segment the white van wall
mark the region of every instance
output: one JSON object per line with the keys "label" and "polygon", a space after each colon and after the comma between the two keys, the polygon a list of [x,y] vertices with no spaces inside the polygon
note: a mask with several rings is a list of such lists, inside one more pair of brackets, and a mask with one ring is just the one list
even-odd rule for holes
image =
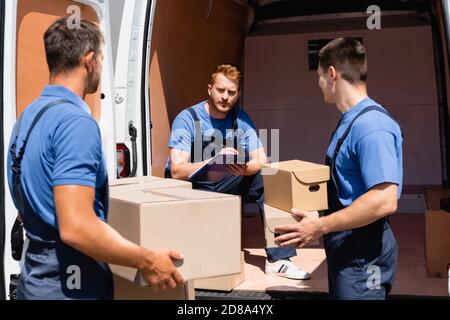
{"label": "white van wall", "polygon": [[316,70],[308,72],[308,40],[331,39],[342,36],[362,37],[368,52],[369,70],[369,95],[387,108],[402,126],[405,134],[404,153],[404,185],[440,185],[442,180],[438,103],[431,27],[411,17],[384,18],[381,30],[371,31],[365,29],[365,19],[350,19],[338,21],[322,21],[316,24],[311,22],[297,23],[292,26],[268,26],[247,37],[245,51],[245,82],[244,103],[246,111],[252,116],[258,128],[276,129],[280,128],[280,160],[296,158],[323,163],[331,134],[341,116],[335,106],[324,104]]}

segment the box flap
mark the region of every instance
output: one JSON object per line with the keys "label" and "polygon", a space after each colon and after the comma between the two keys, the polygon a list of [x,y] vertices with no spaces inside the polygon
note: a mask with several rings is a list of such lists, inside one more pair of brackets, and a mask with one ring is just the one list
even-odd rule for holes
{"label": "box flap", "polygon": [[109,187],[121,186],[126,185],[131,185],[143,183],[147,183],[161,180],[165,180],[163,178],[151,176],[144,176],[142,177],[124,178],[120,179],[110,180],[109,183]]}
{"label": "box flap", "polygon": [[121,200],[138,204],[158,203],[165,202],[183,201],[190,200],[202,200],[219,199],[236,197],[237,196],[219,193],[194,190],[183,188],[174,188],[154,189],[133,190],[115,194],[111,194],[111,199]]}
{"label": "box flap", "polygon": [[265,166],[270,168],[275,169],[291,172],[296,178],[299,181],[306,184],[316,183],[328,181],[330,178],[330,170],[328,166],[299,160],[291,160],[282,162],[275,163]]}
{"label": "box flap", "polygon": [[293,174],[297,180],[305,184],[311,184],[325,182],[330,180],[330,168],[327,166],[319,166],[314,168],[308,169],[298,170],[294,172],[293,173]]}

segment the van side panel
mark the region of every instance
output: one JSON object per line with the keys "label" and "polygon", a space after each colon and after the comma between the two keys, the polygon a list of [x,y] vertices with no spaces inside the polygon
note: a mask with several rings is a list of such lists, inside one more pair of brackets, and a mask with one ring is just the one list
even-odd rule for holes
{"label": "van side panel", "polygon": [[[17,106],[17,117],[19,117],[23,110],[34,100],[39,96],[45,85],[47,85],[49,80],[49,73],[46,61],[43,37],[46,30],[56,19],[67,15],[67,8],[72,5],[77,5],[80,9],[82,19],[86,19],[98,23],[98,19],[96,14],[92,7],[77,2],[66,0],[53,1],[49,0],[36,1],[32,0],[18,0],[17,17],[17,71],[16,84],[17,92],[16,96]],[[100,87],[97,93],[87,96],[86,101],[89,106],[93,107],[94,112],[93,116],[98,119],[100,115]]]}
{"label": "van side panel", "polygon": [[248,16],[248,8],[227,0],[218,0],[214,1],[207,21],[209,0],[197,0],[193,1],[179,0],[165,0],[157,2],[152,37],[152,48],[150,60],[150,91],[151,117],[153,126],[152,135],[152,175],[163,176],[165,164],[168,156],[168,141],[170,133],[170,126],[173,120],[181,110],[207,98],[207,86],[213,69],[218,65],[226,62],[240,65],[241,60],[244,36],[246,32]]}

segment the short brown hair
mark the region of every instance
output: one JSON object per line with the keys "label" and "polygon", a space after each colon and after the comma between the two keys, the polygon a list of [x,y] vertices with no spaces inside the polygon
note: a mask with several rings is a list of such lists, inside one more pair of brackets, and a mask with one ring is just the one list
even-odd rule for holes
{"label": "short brown hair", "polygon": [[241,73],[239,69],[235,66],[230,64],[223,64],[218,66],[217,67],[214,71],[213,71],[210,82],[211,85],[214,85],[216,78],[218,74],[222,74],[226,76],[229,79],[235,81],[239,84],[241,79]]}
{"label": "short brown hair", "polygon": [[51,74],[58,74],[62,72],[67,72],[72,70],[78,66],[82,57],[92,51],[96,55],[100,53],[101,47],[104,42],[104,38],[98,26],[91,22],[84,20],[80,20],[80,26],[75,26],[75,28],[69,28],[68,23],[68,18],[66,17],[58,20],[51,25],[44,34],[44,39],[47,63]]}
{"label": "short brown hair", "polygon": [[320,50],[319,55],[319,68],[320,66],[325,73],[331,65],[335,67],[337,71],[341,73],[342,78],[353,84],[358,83],[367,83],[367,65],[366,50],[362,44],[358,40],[351,38],[338,38],[333,40]]}

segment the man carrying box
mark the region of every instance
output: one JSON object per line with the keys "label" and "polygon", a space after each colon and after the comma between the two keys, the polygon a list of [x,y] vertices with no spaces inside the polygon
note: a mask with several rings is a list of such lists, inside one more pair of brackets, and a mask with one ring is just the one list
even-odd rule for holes
{"label": "man carrying box", "polygon": [[[240,71],[232,65],[221,65],[213,72],[208,89],[209,99],[183,111],[174,120],[169,144],[170,154],[166,168],[166,176],[181,180],[188,180],[193,173],[207,164],[213,156],[219,153],[237,155],[238,162],[226,165],[230,173],[218,181],[192,180],[194,189],[224,193],[242,196],[247,202],[256,202],[259,206],[260,215],[263,215],[264,190],[262,178],[260,172],[262,164],[266,163],[266,155],[263,147],[258,137],[254,126],[248,114],[236,106],[239,97]],[[289,259],[296,255],[296,247],[278,248],[267,248],[266,274],[277,275],[293,279],[308,279],[310,275],[293,264]],[[239,164],[240,157],[245,158],[248,154],[248,160]]]}
{"label": "man carrying box", "polygon": [[151,250],[140,247],[125,239],[106,223],[108,208],[108,178],[103,154],[99,126],[92,115],[92,109],[83,101],[86,95],[97,92],[101,78],[103,54],[103,36],[97,25],[82,20],[78,28],[71,28],[66,17],[53,23],[44,35],[45,48],[50,74],[50,85],[46,86],[41,96],[26,108],[13,130],[8,161],[8,180],[11,193],[29,240],[17,289],[17,299],[24,300],[113,299],[112,275],[107,263],[122,265],[139,269],[149,284],[157,289],[175,288],[177,283],[184,282],[171,259],[182,259],[182,254],[168,250]]}
{"label": "man carrying box", "polygon": [[327,153],[327,163],[330,167],[332,181],[328,184],[329,210],[319,217],[318,212],[298,212],[294,208],[292,212],[303,219],[297,224],[277,227],[276,231],[284,234],[275,239],[283,246],[297,245],[301,247],[323,235],[327,258],[330,295],[336,299],[385,299],[392,288],[397,266],[397,244],[389,224],[388,217],[396,212],[398,199],[401,193],[403,172],[402,163],[402,145],[403,139],[401,129],[383,107],[368,97],[366,88],[367,68],[366,50],[360,42],[347,38],[340,38],[332,41],[319,52],[319,85],[323,91],[325,103],[334,103],[343,115],[332,137]]}

